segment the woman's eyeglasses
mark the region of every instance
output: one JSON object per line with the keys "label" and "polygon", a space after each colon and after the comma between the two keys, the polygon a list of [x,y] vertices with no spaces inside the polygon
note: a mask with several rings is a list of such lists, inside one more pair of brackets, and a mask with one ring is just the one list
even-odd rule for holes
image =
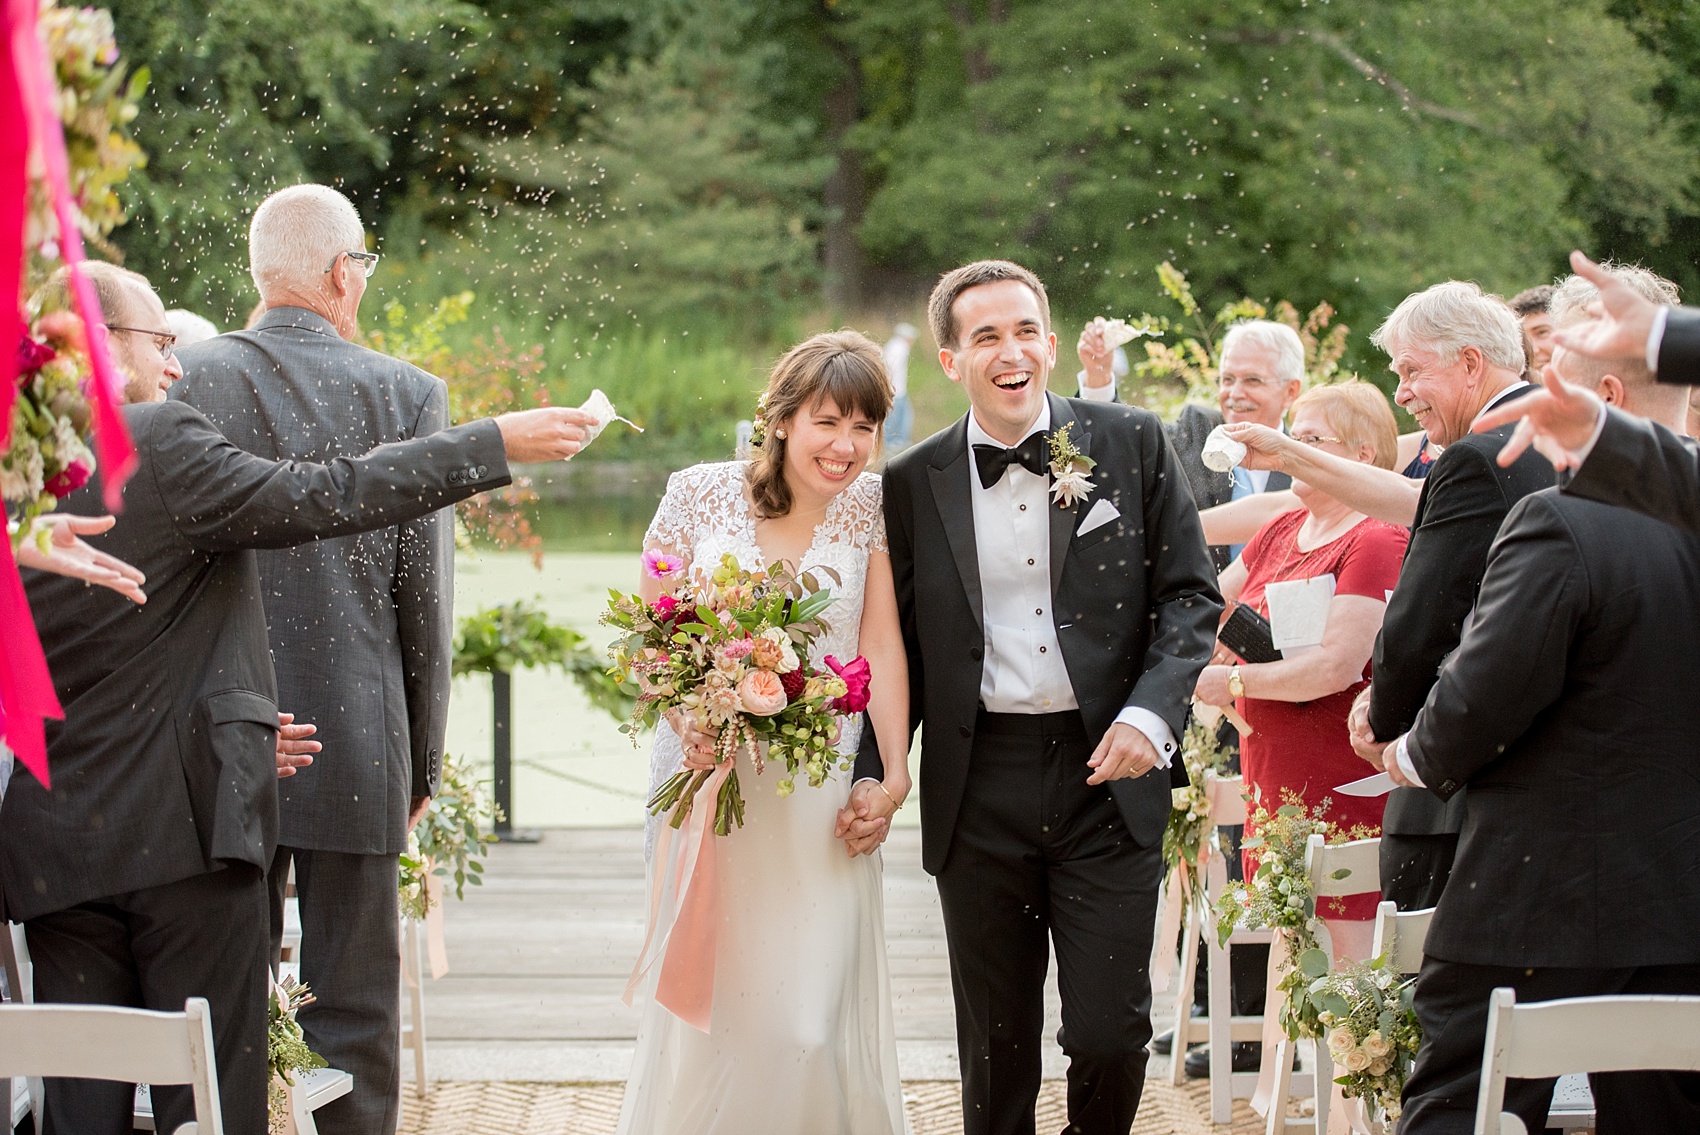
{"label": "woman's eyeglasses", "polygon": [[1345,444],[1342,439],[1336,437],[1307,434],[1294,434],[1291,439],[1300,443],[1314,447],[1327,443]]}

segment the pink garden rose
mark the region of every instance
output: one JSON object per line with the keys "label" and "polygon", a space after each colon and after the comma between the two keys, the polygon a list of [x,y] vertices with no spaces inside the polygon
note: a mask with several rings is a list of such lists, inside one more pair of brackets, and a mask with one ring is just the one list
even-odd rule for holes
{"label": "pink garden rose", "polygon": [[848,692],[830,702],[830,708],[838,713],[851,714],[863,712],[869,704],[871,672],[870,665],[864,657],[859,656],[847,664],[841,664],[834,656],[828,655],[824,660],[827,666],[845,682]]}
{"label": "pink garden rose", "polygon": [[671,595],[664,594],[659,596],[652,606],[658,621],[667,622],[674,618],[680,604],[678,600]]}
{"label": "pink garden rose", "polygon": [[757,716],[770,717],[784,710],[789,700],[779,675],[767,670],[751,669],[738,684],[737,691],[741,707],[744,712]]}

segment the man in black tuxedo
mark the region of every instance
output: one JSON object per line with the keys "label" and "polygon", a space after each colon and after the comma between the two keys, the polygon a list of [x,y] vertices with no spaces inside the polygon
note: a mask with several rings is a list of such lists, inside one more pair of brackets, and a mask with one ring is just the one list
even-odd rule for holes
{"label": "man in black tuxedo", "polygon": [[[1033,1133],[1049,945],[1054,942],[1063,1001],[1060,1043],[1068,1056],[1070,1129],[1092,1135],[1126,1135],[1137,1112],[1151,1032],[1149,963],[1172,777],[1185,775],[1174,757],[1196,675],[1208,659],[1221,606],[1193,502],[1157,417],[1139,408],[1061,398],[1046,392],[1056,353],[1044,287],[1031,272],[1006,261],[983,261],[948,273],[933,291],[928,315],[946,374],[966,388],[972,408],[959,422],[895,457],[884,474],[884,503],[894,578],[909,659],[913,722],[925,725],[920,776],[924,867],[938,879],[950,955],[963,1083],[964,1128],[971,1135]],[[1083,499],[1068,501],[1060,454],[1066,442],[1093,461]],[[882,795],[860,782],[841,822]],[[865,742],[857,774],[879,776],[878,745]]]}
{"label": "man in black tuxedo", "polygon": [[[1385,767],[1401,783],[1425,784],[1442,799],[1469,787],[1470,800],[1452,877],[1427,936],[1415,1004],[1425,1038],[1406,1092],[1401,1135],[1471,1131],[1478,1094],[1489,994],[1498,986],[1515,988],[1520,1002],[1602,994],[1700,994],[1700,760],[1683,707],[1691,700],[1700,672],[1693,645],[1700,633],[1700,537],[1643,515],[1551,489],[1528,496],[1511,511],[1490,553],[1476,613],[1408,735],[1384,749]],[[1601,1133],[1700,1131],[1700,1075],[1640,1071],[1592,1077]],[[1656,384],[1642,362],[1597,363],[1558,346],[1546,372],[1629,413],[1678,429],[1686,415],[1686,391]],[[1554,1081],[1509,1081],[1506,1102],[1532,1132],[1544,1129]]]}
{"label": "man in black tuxedo", "polygon": [[[1374,342],[1388,353],[1399,380],[1396,399],[1443,450],[1422,487],[1408,550],[1375,647],[1372,684],[1353,709],[1354,744],[1362,756],[1377,760],[1385,743],[1409,729],[1432,686],[1443,659],[1457,646],[1465,620],[1474,606],[1489,548],[1507,513],[1523,496],[1553,484],[1552,468],[1537,456],[1502,469],[1493,460],[1503,438],[1471,434],[1470,425],[1486,408],[1522,397],[1536,388],[1523,381],[1523,331],[1509,308],[1471,283],[1445,282],[1406,298],[1375,333]],[[1428,793],[1396,788],[1386,802],[1381,847],[1382,894],[1406,910],[1432,907],[1445,887],[1465,809],[1461,793],[1443,801]]]}
{"label": "man in black tuxedo", "polygon": [[[47,730],[51,791],[24,769],[14,772],[0,808],[0,899],[7,919],[25,924],[38,1001],[113,1004],[179,1012],[187,996],[210,1001],[224,1129],[234,1135],[266,1132],[268,908],[265,874],[276,846],[278,707],[255,552],[406,522],[509,480],[508,461],[558,460],[578,451],[587,418],[577,410],[537,410],[484,420],[323,465],[266,460],[238,450],[192,407],[162,399],[179,372],[161,304],[143,277],[104,265],[92,271],[126,383],[124,414],[140,460],[115,526],[89,543],[139,568],[149,581],[146,605],[63,576],[27,571],[24,583],[66,719]],[[117,1135],[131,1131],[133,1087],[49,1080],[46,1132]],[[158,1129],[169,1131],[194,1118],[189,1089],[158,1087],[153,1094]],[[85,515],[102,513],[100,487],[92,483],[64,500],[62,511]]]}

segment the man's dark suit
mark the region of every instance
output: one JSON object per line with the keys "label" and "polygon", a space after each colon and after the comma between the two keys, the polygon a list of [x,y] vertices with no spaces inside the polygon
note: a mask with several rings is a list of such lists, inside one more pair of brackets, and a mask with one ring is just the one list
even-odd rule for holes
{"label": "man's dark suit", "polygon": [[[1509,510],[1525,495],[1554,485],[1554,473],[1549,462],[1531,449],[1509,468],[1498,467],[1495,458],[1514,427],[1508,426],[1489,433],[1469,434],[1445,448],[1421,489],[1410,543],[1374,649],[1370,723],[1378,739],[1388,742],[1408,730],[1429,693],[1443,660],[1458,644],[1465,621],[1474,606],[1490,546]],[[1455,794],[1446,804],[1425,791],[1399,788],[1389,795],[1383,821],[1381,872],[1383,895],[1406,910],[1433,907],[1444,887],[1465,810],[1464,796]],[[1507,395],[1508,401],[1532,391],[1532,387]]]}
{"label": "man's dark suit", "polygon": [[[1408,754],[1425,784],[1441,799],[1471,794],[1453,872],[1428,934],[1416,1003],[1426,1039],[1405,1098],[1404,1135],[1471,1130],[1490,990],[1497,985],[1517,987],[1520,1001],[1609,993],[1700,993],[1700,757],[1685,708],[1700,681],[1700,538],[1632,512],[1549,490],[1528,496],[1512,509],[1491,552],[1475,614],[1458,650],[1445,665],[1408,738]],[[1602,1131],[1700,1131],[1700,1076],[1638,1075],[1595,1079]],[[1507,1102],[1533,1132],[1542,1130],[1552,1082],[1514,1082]]]}
{"label": "man's dark suit", "polygon": [[[14,775],[0,809],[0,894],[7,919],[26,922],[40,1001],[99,1001],[178,1010],[187,994],[211,1000],[225,1127],[235,1135],[265,1131],[267,918],[264,878],[277,838],[276,691],[254,548],[281,547],[405,522],[510,479],[499,432],[489,420],[325,465],[272,463],[240,451],[190,406],[167,401],[125,408],[140,460],[115,528],[89,542],[143,570],[150,599],[144,607],[61,575],[26,572],[27,591],[67,720],[48,729],[52,792],[22,770]],[[103,1089],[70,1081],[49,1088],[48,1130],[129,1132],[131,1102],[123,1087]],[[186,1090],[159,1089],[155,1097],[162,1130],[193,1117]],[[90,485],[63,502],[65,512],[101,513],[99,487]]]}
{"label": "man's dark suit", "polygon": [[[327,1135],[394,1129],[399,1101],[399,1010],[400,960],[396,904],[397,856],[406,849],[409,799],[435,794],[444,744],[452,672],[453,514],[444,510],[395,527],[259,553],[259,569],[281,705],[316,727],[324,750],[311,772],[280,783],[280,844],[271,869],[274,947],[281,941],[284,886],[293,863],[302,922],[301,975],[317,998],[299,1016],[308,1044],[332,1064],[354,1075],[355,1090],[316,1113],[316,1122]],[[448,423],[447,391],[442,381],[410,365],[342,339],[328,320],[301,307],[270,308],[252,330],[222,335],[180,352],[185,375],[170,394],[202,411],[234,445],[269,460],[324,461],[442,430]]]}
{"label": "man's dark suit", "polygon": [[1606,424],[1593,450],[1574,475],[1564,482],[1563,489],[1568,493],[1638,511],[1694,532],[1700,532],[1700,449],[1693,440],[1680,436],[1662,426],[1608,407]]}
{"label": "man's dark suit", "polygon": [[[1053,430],[1074,422],[1073,441],[1096,461],[1090,498],[1067,509],[1049,504],[1052,618],[1079,711],[1044,715],[986,714],[979,705],[985,650],[982,595],[999,581],[980,577],[965,418],[895,458],[884,473],[884,505],[892,566],[909,665],[913,722],[925,725],[919,779],[924,868],[939,878],[956,1000],[967,1131],[1032,1131],[1049,936],[1055,943],[1064,999],[1062,1045],[1070,1057],[1070,1117],[1082,1132],[1126,1132],[1139,1102],[1150,1027],[1148,966],[1172,776],[1185,777],[1181,766],[1091,789],[1085,760],[1126,705],[1149,709],[1181,736],[1197,675],[1208,658],[1221,605],[1193,502],[1157,418],[1138,408],[1049,396]],[[1073,535],[1094,502],[1108,499],[1121,516],[1080,537]],[[877,746],[865,742],[857,775],[879,775]]]}

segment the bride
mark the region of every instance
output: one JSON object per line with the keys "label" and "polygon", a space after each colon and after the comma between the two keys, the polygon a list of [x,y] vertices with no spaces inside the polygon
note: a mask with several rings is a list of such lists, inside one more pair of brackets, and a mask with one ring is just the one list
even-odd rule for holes
{"label": "bride", "polygon": [[[736,758],[746,800],[746,825],[711,841],[720,905],[709,1028],[706,1034],[672,1015],[652,997],[659,964],[650,967],[633,1065],[617,1130],[624,1135],[748,1135],[896,1135],[907,1131],[899,1081],[883,923],[881,860],[855,854],[833,836],[835,819],[851,793],[850,773],[836,770],[819,789],[801,779],[789,798],[777,795],[775,773],[757,777],[743,750]],[[729,552],[747,569],[783,560],[804,569],[830,568],[840,579],[816,573],[837,598],[824,615],[830,629],[815,640],[812,659],[866,657],[872,676],[868,717],[884,754],[908,751],[908,677],[882,517],[880,477],[866,471],[893,400],[879,347],[857,332],[814,335],[790,351],[773,367],[763,399],[765,425],[751,460],[698,465],[673,474],[644,543],[682,560],[688,578],[693,564],[711,567]],[[658,729],[652,756],[652,790],[682,766],[709,767],[712,738],[676,714]],[[873,785],[899,806],[911,788],[905,760],[887,760],[885,780]],[[864,726],[861,718],[845,719],[837,749],[853,758]],[[648,832],[651,875],[669,868],[654,855],[655,817]],[[656,599],[660,584],[644,577],[644,600]]]}

